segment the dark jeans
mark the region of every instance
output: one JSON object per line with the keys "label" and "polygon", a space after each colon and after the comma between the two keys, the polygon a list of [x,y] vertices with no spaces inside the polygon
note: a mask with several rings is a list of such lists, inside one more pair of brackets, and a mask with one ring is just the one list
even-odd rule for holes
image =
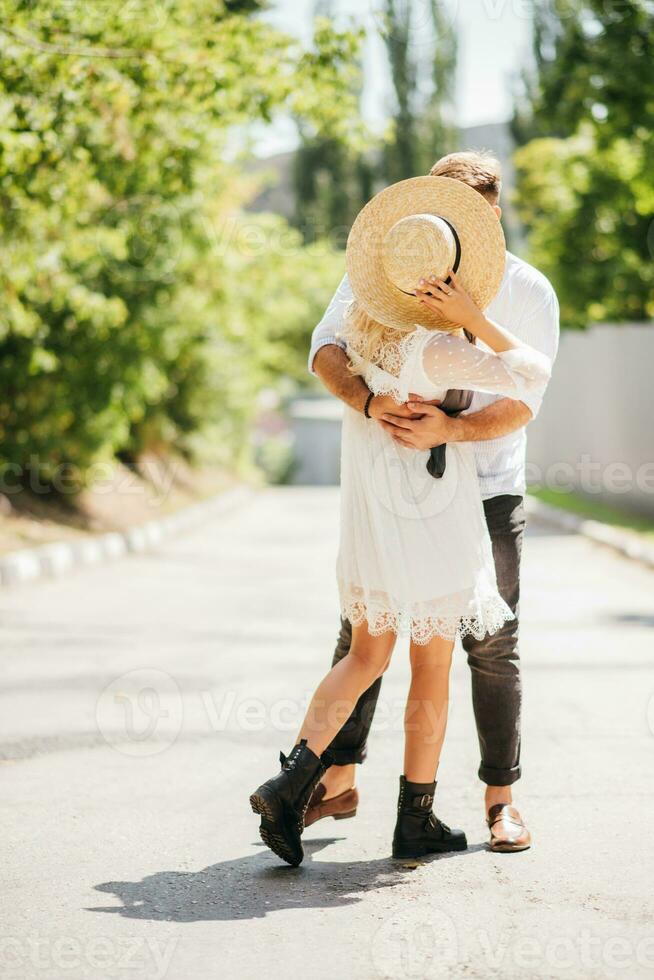
{"label": "dark jeans", "polygon": [[[484,501],[484,510],[492,544],[499,592],[515,614],[516,619],[507,623],[492,636],[486,635],[481,641],[469,636],[462,641],[471,671],[473,704],[481,754],[479,778],[490,786],[510,785],[520,778],[520,739],[521,683],[518,646],[518,617],[520,582],[520,560],[525,521],[523,497],[511,495],[500,495]],[[366,756],[366,745],[381,686],[381,677],[360,698],[351,716],[331,744],[337,766],[363,762]],[[351,642],[351,627],[349,621],[342,619],[333,665],[348,654]]]}

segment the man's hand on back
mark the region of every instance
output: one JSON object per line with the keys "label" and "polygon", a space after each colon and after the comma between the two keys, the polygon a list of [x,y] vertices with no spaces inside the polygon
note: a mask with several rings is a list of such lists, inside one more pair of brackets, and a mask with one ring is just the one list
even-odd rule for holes
{"label": "man's hand on back", "polygon": [[392,421],[395,419],[420,419],[423,415],[422,411],[418,412],[415,408],[409,408],[408,403],[398,404],[391,396],[377,395],[372,398],[369,407],[369,413],[372,418],[380,422],[384,419]]}
{"label": "man's hand on back", "polygon": [[406,407],[409,412],[420,413],[420,418],[400,417],[384,413],[379,422],[399,444],[415,450],[425,451],[444,443],[485,441],[500,438],[528,424],[531,418],[531,410],[523,402],[504,398],[498,400],[474,413],[465,413],[455,417],[449,416],[433,404],[412,396]]}
{"label": "man's hand on back", "polygon": [[438,407],[439,402],[424,402],[420,400],[420,412],[415,402],[400,406],[407,411],[401,415],[396,412],[384,412],[379,417],[379,422],[395,441],[408,448],[425,451],[435,446],[451,441],[452,419]]}

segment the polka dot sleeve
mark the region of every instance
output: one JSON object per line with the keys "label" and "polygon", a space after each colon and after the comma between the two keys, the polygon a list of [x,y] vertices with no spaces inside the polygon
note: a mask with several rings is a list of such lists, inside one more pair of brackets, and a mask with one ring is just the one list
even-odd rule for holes
{"label": "polka dot sleeve", "polygon": [[526,345],[498,354],[482,350],[464,338],[441,332],[431,332],[422,349],[422,367],[428,380],[439,387],[466,389],[498,394],[520,400],[523,394],[546,387],[551,371],[551,363],[545,355]]}

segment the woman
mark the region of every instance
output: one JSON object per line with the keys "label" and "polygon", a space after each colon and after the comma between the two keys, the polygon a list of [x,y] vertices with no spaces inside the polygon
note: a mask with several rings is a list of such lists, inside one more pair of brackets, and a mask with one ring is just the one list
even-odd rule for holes
{"label": "woman", "polygon": [[[251,797],[252,808],[261,815],[261,837],[274,852],[293,865],[301,863],[303,818],[312,790],[330,763],[327,747],[348,717],[358,698],[387,668],[398,633],[410,634],[411,681],[405,718],[405,754],[393,848],[395,858],[466,848],[465,834],[439,821],[432,811],[436,775],[447,719],[449,672],[455,637],[470,632],[480,637],[496,631],[512,614],[498,593],[492,554],[470,446],[448,446],[445,473],[435,480],[426,468],[430,454],[404,449],[366,415],[346,410],[342,443],[341,543],[337,568],[342,615],[353,623],[351,653],[332,668],[317,688],[294,748],[278,775],[264,783]],[[359,214],[348,239],[347,260],[349,278],[356,301],[348,314],[347,344],[353,370],[363,375],[372,394],[391,394],[400,404],[415,396],[438,400],[451,388],[482,390],[515,398],[548,382],[550,362],[482,314],[500,285],[504,263],[504,239],[494,211],[482,196],[457,180],[425,176],[396,184],[377,195]]]}

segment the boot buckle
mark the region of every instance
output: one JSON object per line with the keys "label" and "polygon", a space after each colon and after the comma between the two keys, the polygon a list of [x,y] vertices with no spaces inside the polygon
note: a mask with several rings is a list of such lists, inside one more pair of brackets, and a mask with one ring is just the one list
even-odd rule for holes
{"label": "boot buckle", "polygon": [[434,797],[428,794],[424,794],[419,801],[419,806],[423,808],[432,807]]}

